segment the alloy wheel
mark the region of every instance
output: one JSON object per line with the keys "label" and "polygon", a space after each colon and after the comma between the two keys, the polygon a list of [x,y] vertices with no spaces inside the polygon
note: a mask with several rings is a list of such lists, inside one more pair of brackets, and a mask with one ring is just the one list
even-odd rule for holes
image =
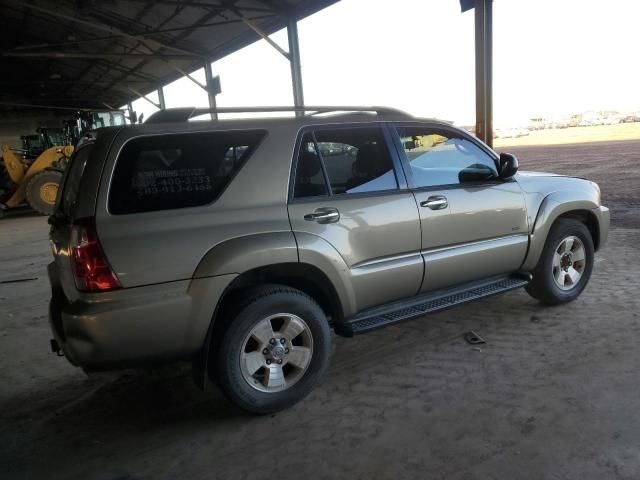
{"label": "alloy wheel", "polygon": [[554,252],[552,263],[552,275],[557,286],[562,290],[570,290],[578,284],[585,270],[586,264],[586,251],[583,242],[576,236],[568,236],[559,243]]}
{"label": "alloy wheel", "polygon": [[256,324],[245,338],[240,355],[240,366],[244,380],[255,389],[267,393],[283,391],[291,387],[302,377],[309,367],[313,353],[313,338],[310,328],[303,319],[296,315],[287,313],[280,313],[263,318]]}

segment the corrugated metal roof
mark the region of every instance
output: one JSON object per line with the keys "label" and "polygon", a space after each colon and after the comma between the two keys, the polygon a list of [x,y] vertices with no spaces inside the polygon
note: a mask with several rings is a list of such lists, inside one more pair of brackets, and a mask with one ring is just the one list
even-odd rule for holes
{"label": "corrugated metal roof", "polygon": [[247,25],[247,19],[269,35],[286,26],[289,18],[301,19],[337,2],[337,0],[36,0],[4,0],[0,5],[0,13],[3,23],[0,50],[2,57],[0,76],[0,102],[53,105],[89,108],[104,108],[104,103],[117,107],[137,97],[130,89],[146,93],[181,77],[180,71],[191,71],[202,66],[205,61],[215,61],[259,39],[259,35]]}

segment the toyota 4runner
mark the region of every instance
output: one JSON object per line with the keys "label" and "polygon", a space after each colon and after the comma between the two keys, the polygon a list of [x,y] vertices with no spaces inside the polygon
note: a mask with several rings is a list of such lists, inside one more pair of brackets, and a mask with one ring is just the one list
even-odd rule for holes
{"label": "toyota 4runner", "polygon": [[232,402],[253,413],[268,413],[284,408],[303,398],[319,380],[327,367],[331,350],[331,330],[348,337],[522,286],[539,301],[553,306],[574,300],[584,290],[594,266],[594,253],[607,239],[610,211],[601,204],[599,186],[587,180],[543,173],[519,173],[515,156],[496,153],[473,136],[445,122],[416,118],[389,108],[306,107],[294,117],[209,121],[186,121],[206,110],[184,109],[160,111],[145,124],[101,129],[82,142],[70,161],[50,224],[54,262],[50,264],[52,347],[74,364],[93,371],[191,359],[200,384],[213,379]]}

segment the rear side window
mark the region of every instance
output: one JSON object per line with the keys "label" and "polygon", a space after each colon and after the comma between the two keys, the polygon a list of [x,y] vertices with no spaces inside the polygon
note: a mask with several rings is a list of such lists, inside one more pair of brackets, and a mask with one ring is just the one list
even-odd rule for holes
{"label": "rear side window", "polygon": [[308,133],[304,135],[301,143],[296,174],[296,180],[294,190],[294,197],[299,198],[317,196],[324,196],[328,195],[328,191],[321,161],[312,135]]}
{"label": "rear side window", "polygon": [[109,195],[109,209],[112,214],[128,214],[199,206],[211,203],[219,196],[266,135],[266,131],[234,131],[173,134],[136,138],[126,143],[118,157]]}
{"label": "rear side window", "polygon": [[358,127],[333,130],[319,130],[311,134],[305,134],[300,149],[294,194],[294,198],[328,195],[326,181],[328,180],[332,195],[379,192],[393,190],[398,188],[392,161],[382,130],[378,127]]}

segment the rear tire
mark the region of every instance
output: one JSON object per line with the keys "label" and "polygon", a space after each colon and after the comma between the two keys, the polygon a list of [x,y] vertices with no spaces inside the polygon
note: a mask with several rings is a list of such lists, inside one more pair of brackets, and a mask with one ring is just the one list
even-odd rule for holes
{"label": "rear tire", "polygon": [[526,290],[531,296],[548,305],[558,305],[575,300],[585,288],[591,276],[594,260],[594,246],[590,232],[584,224],[576,220],[565,218],[556,220],[549,233],[545,245],[537,265],[532,273],[534,279],[527,285]]}
{"label": "rear tire", "polygon": [[278,285],[271,285],[252,290],[230,320],[215,343],[216,350],[213,354],[214,366],[210,370],[225,396],[233,403],[242,409],[255,414],[265,414],[279,411],[296,403],[306,396],[320,380],[328,365],[331,348],[331,335],[327,319],[322,309],[311,297],[296,289]]}
{"label": "rear tire", "polygon": [[43,215],[52,215],[55,205],[56,199],[62,178],[62,172],[55,170],[44,170],[34,175],[29,181],[26,190],[26,197],[29,204],[32,208]]}

